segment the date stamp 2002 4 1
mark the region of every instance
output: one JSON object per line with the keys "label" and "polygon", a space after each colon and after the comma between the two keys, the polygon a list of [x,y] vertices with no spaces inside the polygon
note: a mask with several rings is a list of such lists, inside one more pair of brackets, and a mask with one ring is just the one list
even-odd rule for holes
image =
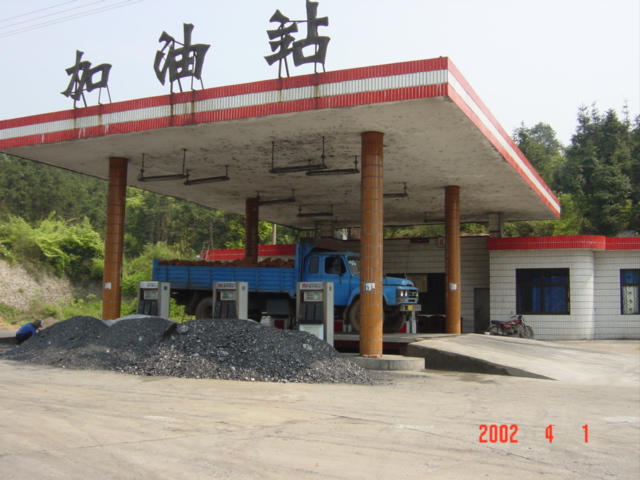
{"label": "date stamp 2002 4 1", "polygon": [[[500,425],[493,424],[489,425],[484,424],[479,426],[480,431],[479,438],[479,443],[519,443],[517,436],[519,430],[519,426],[515,424],[507,425],[506,424]],[[553,425],[548,425],[545,430],[545,437],[551,444],[554,438],[553,429]],[[589,443],[589,425],[583,425],[582,428],[584,431],[584,442]]]}

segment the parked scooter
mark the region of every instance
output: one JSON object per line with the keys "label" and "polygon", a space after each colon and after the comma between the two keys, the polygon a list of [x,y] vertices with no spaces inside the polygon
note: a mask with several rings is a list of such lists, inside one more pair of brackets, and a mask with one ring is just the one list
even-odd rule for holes
{"label": "parked scooter", "polygon": [[488,332],[490,335],[511,336],[517,336],[521,338],[532,339],[534,338],[534,332],[532,328],[524,323],[524,318],[520,315],[514,315],[508,320],[491,320],[491,325]]}

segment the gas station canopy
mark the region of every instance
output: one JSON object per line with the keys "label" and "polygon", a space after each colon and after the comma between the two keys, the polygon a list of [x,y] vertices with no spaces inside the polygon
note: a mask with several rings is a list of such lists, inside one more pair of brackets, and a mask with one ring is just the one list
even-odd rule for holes
{"label": "gas station canopy", "polygon": [[[336,228],[360,226],[360,174],[348,172],[360,169],[361,133],[374,131],[384,133],[384,225],[417,225],[425,223],[444,223],[444,189],[448,186],[460,186],[461,222],[487,222],[491,213],[502,213],[504,221],[552,219],[560,216],[560,203],[449,59],[441,58],[323,73],[186,92],[0,121],[0,152],[107,179],[110,156],[129,158],[127,185],[244,215],[246,198],[259,198],[260,219],[301,229],[313,229],[318,220],[332,221]],[[324,164],[325,168],[310,176],[304,171],[274,174],[284,167],[306,167]],[[229,176],[227,181],[198,182],[209,179]],[[153,178],[173,175],[173,179]]]}

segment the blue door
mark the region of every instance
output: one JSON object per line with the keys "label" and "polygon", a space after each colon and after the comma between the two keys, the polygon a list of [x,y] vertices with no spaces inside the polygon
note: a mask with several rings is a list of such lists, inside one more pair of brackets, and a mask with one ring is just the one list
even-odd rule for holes
{"label": "blue door", "polygon": [[308,258],[307,269],[304,276],[304,281],[317,282],[334,282],[334,304],[338,306],[346,305],[349,299],[349,295],[351,288],[351,278],[350,271],[344,261],[344,256],[318,255],[313,255]]}

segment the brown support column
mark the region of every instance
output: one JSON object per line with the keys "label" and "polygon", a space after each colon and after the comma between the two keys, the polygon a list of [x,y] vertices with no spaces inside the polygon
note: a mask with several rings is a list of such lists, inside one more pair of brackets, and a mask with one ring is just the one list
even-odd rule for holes
{"label": "brown support column", "polygon": [[258,233],[259,211],[258,198],[246,198],[246,220],[245,233],[246,237],[245,242],[245,258],[252,263],[258,263],[258,251],[259,237]]}
{"label": "brown support column", "polygon": [[461,334],[461,289],[460,280],[461,276],[460,233],[460,187],[456,186],[449,186],[445,188],[445,259],[446,281],[446,333],[453,334]]}
{"label": "brown support column", "polygon": [[382,357],[383,329],[383,296],[382,292],[383,268],[383,134],[378,132],[364,132],[362,137],[361,205],[361,233],[360,330],[360,357],[378,358]]}
{"label": "brown support column", "polygon": [[121,317],[121,293],[124,233],[128,158],[110,157],[109,162],[109,177],[105,248],[102,300],[103,306],[102,319],[107,321]]}

